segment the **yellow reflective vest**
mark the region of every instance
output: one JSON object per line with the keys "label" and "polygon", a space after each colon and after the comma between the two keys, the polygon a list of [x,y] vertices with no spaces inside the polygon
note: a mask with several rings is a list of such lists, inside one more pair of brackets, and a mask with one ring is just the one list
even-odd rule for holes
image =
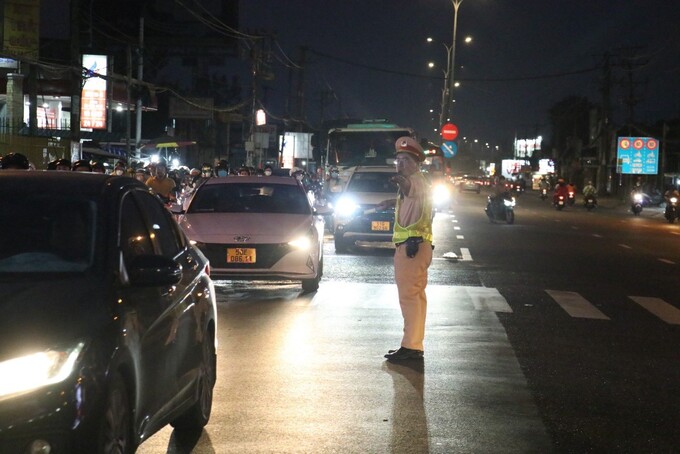
{"label": "yellow reflective vest", "polygon": [[393,236],[393,243],[398,244],[404,242],[410,237],[422,237],[424,241],[432,242],[432,198],[429,189],[430,185],[422,173],[419,172],[411,176],[411,178],[423,178],[423,187],[428,189],[423,197],[423,205],[420,218],[413,224],[406,226],[401,226],[398,221],[399,217],[399,211],[401,204],[401,197],[398,196],[395,211],[395,220]]}

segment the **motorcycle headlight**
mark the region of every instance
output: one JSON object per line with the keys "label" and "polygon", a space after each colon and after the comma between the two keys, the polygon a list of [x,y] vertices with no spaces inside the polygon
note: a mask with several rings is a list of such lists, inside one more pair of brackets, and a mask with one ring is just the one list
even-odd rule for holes
{"label": "motorcycle headlight", "polygon": [[509,199],[504,199],[504,205],[508,207],[514,207],[515,205],[515,199],[514,197]]}
{"label": "motorcycle headlight", "polygon": [[359,205],[354,202],[355,201],[348,197],[343,197],[338,200],[335,207],[335,211],[339,216],[347,218],[352,216],[360,209]]}
{"label": "motorcycle headlight", "polygon": [[671,197],[670,200],[671,203],[673,204],[677,203],[678,200],[677,197]]}
{"label": "motorcycle headlight", "polygon": [[635,203],[636,202],[641,203],[643,199],[643,198],[642,194],[636,193],[634,196]]}
{"label": "motorcycle headlight", "polygon": [[84,348],[84,342],[80,342],[71,348],[51,349],[14,358],[0,362],[0,398],[29,391],[33,389],[63,381],[72,373],[78,357]]}
{"label": "motorcycle headlight", "polygon": [[435,204],[443,203],[448,201],[450,195],[449,190],[445,185],[440,185],[433,186],[432,193],[432,199]]}

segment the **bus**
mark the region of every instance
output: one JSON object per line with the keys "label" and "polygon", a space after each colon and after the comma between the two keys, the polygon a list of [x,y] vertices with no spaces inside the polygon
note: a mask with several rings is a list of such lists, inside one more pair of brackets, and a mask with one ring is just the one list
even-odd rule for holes
{"label": "bus", "polygon": [[[394,166],[395,143],[399,137],[408,136],[417,139],[415,129],[399,126],[395,124],[388,123],[384,120],[365,120],[361,123],[349,124],[344,127],[329,129],[325,160],[325,166],[330,192],[341,192],[352,173],[359,166]],[[332,170],[337,170],[338,178],[329,178]]]}

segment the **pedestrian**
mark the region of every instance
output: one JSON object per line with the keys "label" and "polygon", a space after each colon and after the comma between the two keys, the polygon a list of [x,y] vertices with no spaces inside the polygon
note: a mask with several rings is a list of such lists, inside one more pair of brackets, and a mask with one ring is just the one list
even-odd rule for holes
{"label": "pedestrian", "polygon": [[382,201],[375,210],[380,211],[395,205],[395,218],[393,234],[393,241],[396,246],[394,257],[394,270],[401,311],[404,323],[401,347],[395,350],[389,350],[385,357],[390,361],[410,359],[422,359],[424,355],[424,341],[427,301],[425,292],[428,276],[428,269],[432,260],[432,201],[430,185],[420,170],[420,165],[426,157],[421,146],[412,137],[404,136],[395,142],[397,175],[391,179],[398,187],[397,198]]}

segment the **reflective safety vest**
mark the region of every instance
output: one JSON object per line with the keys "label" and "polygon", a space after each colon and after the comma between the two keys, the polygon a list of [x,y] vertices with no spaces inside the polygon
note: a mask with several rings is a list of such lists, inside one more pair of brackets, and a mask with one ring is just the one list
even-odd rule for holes
{"label": "reflective safety vest", "polygon": [[[398,196],[395,211],[395,222],[393,236],[393,243],[398,244],[404,242],[410,237],[422,237],[424,241],[432,242],[432,199],[429,189],[422,199],[424,200],[420,218],[413,224],[406,226],[401,226],[398,221],[399,217],[399,211],[401,204],[401,197]],[[422,178],[425,188],[429,188],[429,183],[420,172],[410,177]]]}

